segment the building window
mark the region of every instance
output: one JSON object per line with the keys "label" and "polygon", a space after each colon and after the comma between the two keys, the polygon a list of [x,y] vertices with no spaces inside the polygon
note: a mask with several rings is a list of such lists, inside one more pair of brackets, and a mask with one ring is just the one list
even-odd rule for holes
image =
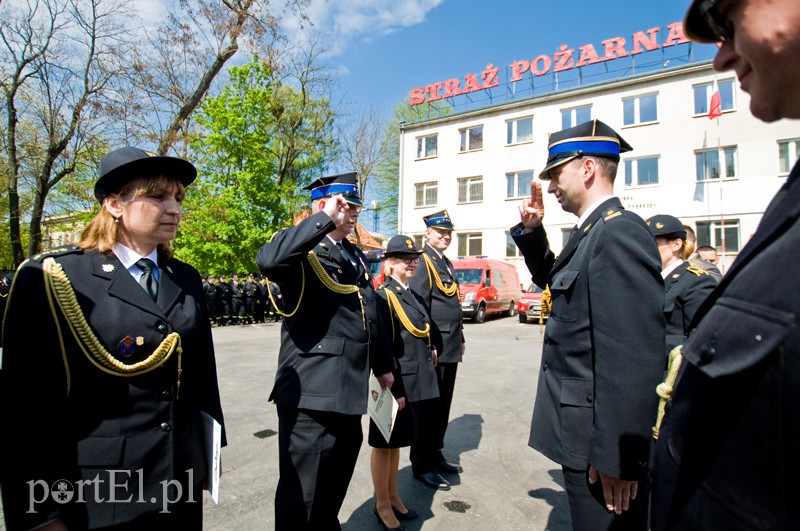
{"label": "building window", "polygon": [[482,233],[466,233],[464,234],[458,234],[458,256],[478,256],[482,255]]}
{"label": "building window", "polygon": [[438,155],[438,134],[433,134],[420,137],[417,138],[417,154],[416,158],[419,159],[435,157]]}
{"label": "building window", "polygon": [[522,255],[512,237],[510,231],[505,231],[506,239],[506,249],[505,256],[508,258],[512,258],[521,257]]}
{"label": "building window", "polygon": [[531,192],[531,183],[533,179],[533,171],[524,171],[514,173],[506,174],[507,184],[506,198],[516,198],[529,196]]}
{"label": "building window", "polygon": [[624,161],[625,173],[625,186],[629,187],[659,184],[659,156],[652,157],[645,157],[633,159],[627,159]]}
{"label": "building window", "polygon": [[419,207],[436,206],[438,199],[438,182],[427,182],[425,183],[419,183],[415,184],[416,202],[415,206]]}
{"label": "building window", "polygon": [[584,106],[566,109],[561,109],[562,129],[567,129],[588,121],[591,120],[591,112],[592,106],[588,105]]}
{"label": "building window", "polygon": [[483,200],[483,180],[482,176],[477,176],[477,177],[458,178],[458,203],[466,203],[479,202]]}
{"label": "building window", "polygon": [[657,94],[649,94],[623,99],[623,124],[627,126],[632,125],[655,122],[658,120],[657,105]]}
{"label": "building window", "polygon": [[[695,152],[696,160],[696,175],[697,181],[702,181],[724,178],[732,178],[736,177],[736,147],[726,147],[721,149],[701,150]],[[724,161],[722,168],[720,166],[720,158]]]}
{"label": "building window", "polygon": [[425,235],[423,234],[417,234],[412,236],[413,241],[416,249],[422,249],[425,242]]}
{"label": "building window", "polygon": [[574,228],[563,228],[561,229],[562,241],[562,249],[565,249],[572,235]]}
{"label": "building window", "polygon": [[791,139],[793,140],[778,141],[779,152],[780,174],[788,174],[794,165],[800,157],[800,139]]}
{"label": "building window", "polygon": [[[706,246],[710,246],[715,248],[719,254],[723,254],[738,253],[740,249],[740,232],[738,219],[727,219],[702,222],[697,222],[697,229],[696,233],[697,239],[697,247]],[[723,232],[725,237],[724,240],[724,252],[723,249]]]}
{"label": "building window", "polygon": [[514,144],[532,141],[532,124],[533,116],[526,117],[507,121],[507,144]]}
{"label": "building window", "polygon": [[[693,86],[694,98],[694,112],[695,116],[707,116],[710,109],[710,103],[714,88],[713,82]],[[720,104],[722,112],[734,110],[734,79],[726,79],[728,80],[718,81],[717,85],[720,95]]]}
{"label": "building window", "polygon": [[479,150],[483,148],[483,126],[477,126],[471,128],[460,130],[460,152]]}

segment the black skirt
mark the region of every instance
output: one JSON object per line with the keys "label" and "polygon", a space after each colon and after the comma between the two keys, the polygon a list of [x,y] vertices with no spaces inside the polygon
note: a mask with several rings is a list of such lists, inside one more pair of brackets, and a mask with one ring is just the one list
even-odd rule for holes
{"label": "black skirt", "polygon": [[378,448],[399,448],[409,446],[413,443],[416,435],[416,421],[417,417],[416,408],[416,403],[412,404],[407,403],[403,410],[398,411],[390,439],[388,443],[378,428],[374,421],[370,420],[370,425],[368,438],[368,442],[371,447]]}

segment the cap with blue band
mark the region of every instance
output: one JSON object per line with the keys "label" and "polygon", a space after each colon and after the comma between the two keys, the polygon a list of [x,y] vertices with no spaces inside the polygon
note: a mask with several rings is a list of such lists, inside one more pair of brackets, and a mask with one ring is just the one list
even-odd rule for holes
{"label": "cap with blue band", "polygon": [[432,227],[450,230],[454,230],[454,227],[447,211],[443,210],[423,217],[426,227]]}
{"label": "cap with blue band", "polygon": [[631,151],[632,147],[610,127],[604,123],[595,119],[561,131],[551,134],[549,139],[547,164],[542,170],[539,177],[545,180],[550,178],[549,171],[578,157],[587,156],[603,157],[618,161],[621,153]]}
{"label": "cap with blue band", "polygon": [[337,195],[341,195],[349,203],[358,206],[363,206],[359,192],[358,181],[358,175],[354,172],[346,173],[318,178],[303,189],[311,191],[311,201]]}

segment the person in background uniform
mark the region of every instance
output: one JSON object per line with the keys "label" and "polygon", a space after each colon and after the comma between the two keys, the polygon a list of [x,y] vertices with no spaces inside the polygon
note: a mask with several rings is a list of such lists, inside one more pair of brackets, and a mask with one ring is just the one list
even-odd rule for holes
{"label": "person in background uniform", "polygon": [[255,322],[257,294],[257,282],[254,274],[250,273],[247,280],[244,283],[244,288],[246,300],[246,322],[251,323]]}
{"label": "person in background uniform", "polygon": [[426,428],[419,431],[417,438],[410,448],[410,457],[414,477],[428,487],[443,490],[450,490],[450,484],[440,473],[455,474],[464,471],[460,465],[448,462],[443,453],[444,443],[455,386],[457,370],[465,351],[465,343],[459,291],[452,264],[443,254],[452,241],[453,225],[448,213],[444,210],[422,218],[426,225],[426,243],[423,248],[422,260],[409,284],[412,290],[421,296],[433,322],[432,341],[438,354],[437,377],[439,388],[439,398],[426,401],[418,408],[419,425]]}
{"label": "person in background uniform", "polygon": [[367,411],[368,383],[370,367],[384,387],[391,387],[395,364],[387,331],[379,321],[378,304],[363,254],[346,239],[354,230],[361,204],[355,172],[318,179],[305,189],[311,192],[312,214],[295,226],[278,232],[258,252],[257,263],[263,275],[280,286],[285,316],[282,326],[278,368],[270,399],[276,402],[279,421],[279,478],[275,500],[276,529],[293,531],[340,529],[338,514],[352,476],[362,440],[361,416]]}
{"label": "person in background uniform", "polygon": [[437,363],[437,354],[431,343],[431,331],[430,318],[419,295],[410,290],[408,283],[417,268],[422,251],[415,248],[412,238],[402,235],[396,235],[389,240],[385,254],[385,282],[377,291],[386,315],[385,319],[391,326],[393,352],[399,367],[395,370],[392,391],[400,408],[388,443],[374,422],[370,420],[369,444],[373,448],[370,463],[376,498],[374,514],[385,530],[402,530],[399,520],[413,520],[419,516],[415,511],[407,508],[400,497],[397,483],[400,452],[400,448],[411,444],[420,430],[416,411],[419,404],[437,397],[439,393],[435,367]]}
{"label": "person in background uniform", "polygon": [[697,253],[700,258],[713,265],[717,266],[719,262],[719,257],[717,253],[715,248],[710,246],[702,246],[697,248]]}
{"label": "person in background uniform", "polygon": [[217,310],[218,306],[218,298],[216,282],[216,276],[213,274],[209,274],[203,286],[204,295],[208,316],[209,314],[209,319],[212,324],[217,324],[218,322]]}
{"label": "person in background uniform", "polygon": [[[786,180],[765,211],[755,233],[744,246],[716,288],[696,312],[688,340],[683,345],[680,372],[654,451],[652,530],[656,531],[710,529],[736,531],[800,529],[800,512],[797,501],[800,496],[800,327],[800,276],[797,263],[800,246],[800,162],[795,164]],[[800,71],[796,67],[800,49],[800,3],[795,0],[737,0],[724,2],[692,1],[683,24],[688,38],[700,42],[719,43],[713,67],[720,72],[734,70],[744,91],[748,93],[751,113],[765,122],[800,118]]]}
{"label": "person in background uniform", "polygon": [[217,282],[219,307],[219,321],[222,326],[224,326],[232,323],[231,302],[232,295],[230,283],[226,281],[226,275],[220,275],[218,284]]}
{"label": "person in background uniform", "polygon": [[256,323],[264,323],[266,319],[269,299],[268,292],[268,286],[264,277],[260,277],[256,283],[255,288],[256,292],[255,313],[254,318]]}
{"label": "person in background uniform", "polygon": [[246,300],[245,285],[239,280],[239,275],[234,273],[230,283],[232,311],[232,319],[234,323],[240,325],[246,323]]}
{"label": "person in background uniform", "polygon": [[277,283],[266,281],[269,287],[270,305],[270,314],[274,322],[279,322],[282,318],[282,313],[284,309],[280,287]]}
{"label": "person in background uniform", "polygon": [[690,322],[700,305],[717,285],[710,273],[702,269],[694,267],[682,259],[685,250],[686,232],[679,219],[669,215],[656,215],[647,220],[647,224],[656,240],[661,258],[662,274],[665,285],[665,294],[664,313],[666,324],[666,352],[670,353],[675,347],[683,343],[688,335]]}
{"label": "person in background uniform", "polygon": [[694,231],[689,225],[682,225],[687,234],[687,238],[683,257],[691,266],[708,271],[717,283],[721,280],[722,274],[717,266],[706,261],[695,252],[696,246],[696,236]]}
{"label": "person in background uniform", "polygon": [[647,530],[648,505],[648,464],[650,452],[650,432],[655,420],[658,396],[654,393],[665,368],[664,292],[658,249],[643,219],[623,208],[619,199],[613,196],[613,185],[621,153],[633,149],[611,127],[596,119],[550,135],[548,160],[540,175],[564,210],[579,218],[570,238],[558,258],[551,251],[543,225],[544,211],[541,182],[531,183],[531,197],[519,206],[521,222],[510,230],[536,285],[551,290],[552,308],[545,332],[541,366],[530,434],[529,445],[562,466],[574,530]]}
{"label": "person in background uniform", "polygon": [[10,288],[13,278],[12,274],[3,275],[0,279],[0,322],[2,322],[2,317],[3,317]]}
{"label": "person in background uniform", "polygon": [[[207,475],[203,412],[223,424],[211,331],[198,271],[171,257],[171,243],[179,226],[184,188],[196,178],[196,168],[184,159],[161,157],[134,147],[123,147],[102,157],[94,192],[102,207],[86,228],[79,243],[36,255],[21,265],[12,286],[4,326],[3,386],[0,397],[4,444],[0,459],[5,522],[8,529],[202,529],[202,487]],[[64,493],[59,499],[50,495],[50,488]]]}

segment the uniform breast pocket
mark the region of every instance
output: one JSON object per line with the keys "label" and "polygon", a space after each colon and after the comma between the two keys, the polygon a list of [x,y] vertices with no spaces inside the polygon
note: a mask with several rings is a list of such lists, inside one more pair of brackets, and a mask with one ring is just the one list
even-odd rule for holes
{"label": "uniform breast pocket", "polygon": [[576,270],[563,270],[554,275],[550,284],[550,288],[552,300],[552,309],[551,318],[555,320],[567,322],[574,322],[577,318],[578,306],[577,301],[573,299],[576,295],[575,290],[580,272]]}
{"label": "uniform breast pocket", "polygon": [[302,392],[307,395],[330,396],[336,395],[339,391],[338,387],[342,368],[345,343],[344,338],[326,336],[300,354],[295,367],[303,388]]}
{"label": "uniform breast pocket", "polygon": [[91,468],[106,467],[119,467],[122,463],[123,453],[125,445],[125,436],[107,437],[101,437],[91,436],[79,441],[77,445],[77,462],[78,466]]}
{"label": "uniform breast pocket", "polygon": [[404,376],[406,375],[417,374],[418,372],[419,363],[418,360],[410,360],[406,361],[402,359],[400,361],[401,374]]}

